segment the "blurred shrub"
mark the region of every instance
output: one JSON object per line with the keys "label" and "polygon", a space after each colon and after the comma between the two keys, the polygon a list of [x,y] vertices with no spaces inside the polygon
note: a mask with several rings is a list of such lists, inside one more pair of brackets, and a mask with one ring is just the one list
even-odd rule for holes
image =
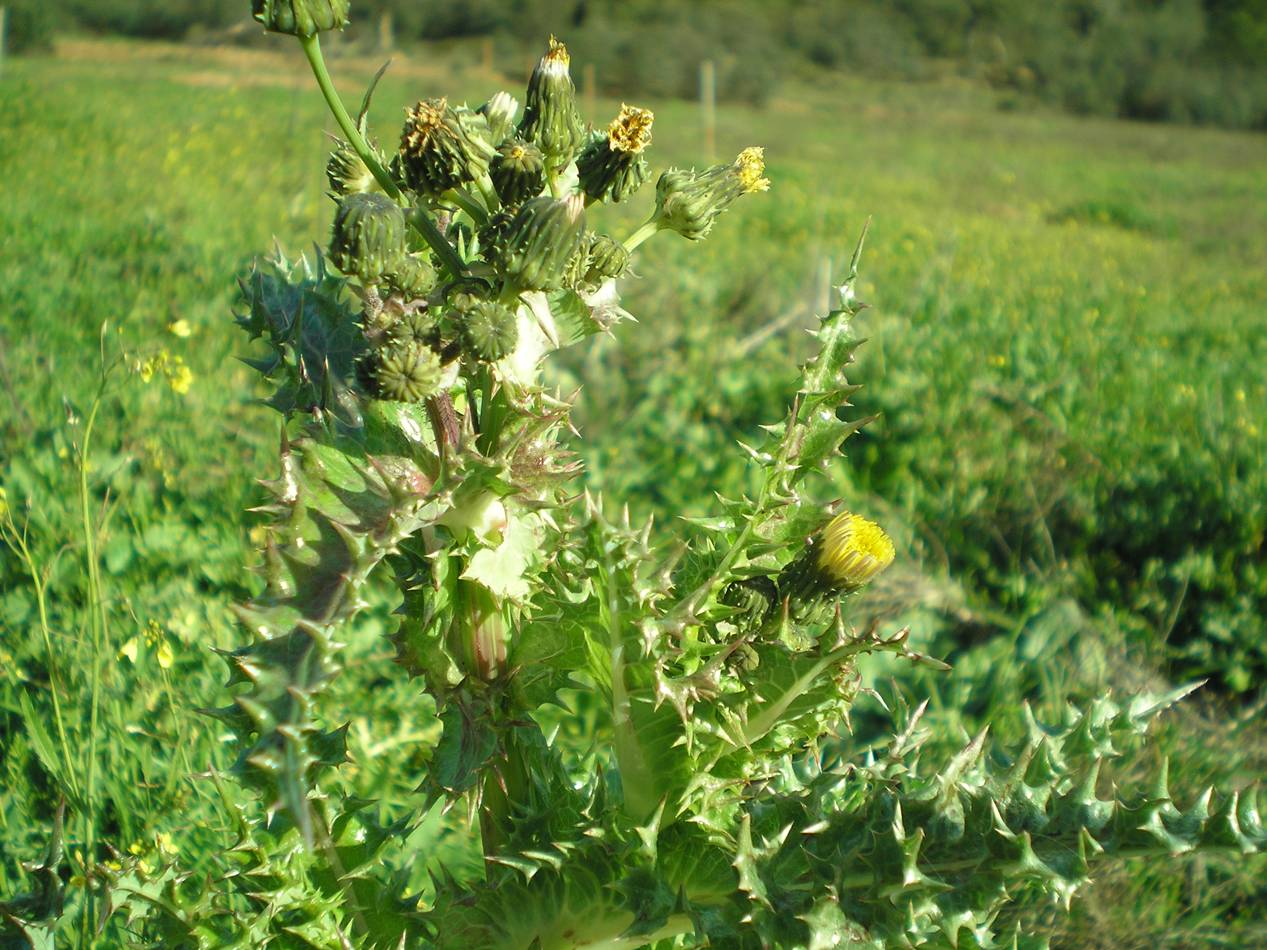
{"label": "blurred shrub", "polygon": [[56,13],[52,0],[8,0],[4,5],[8,8],[5,35],[5,51],[15,53],[46,50],[51,48],[54,28],[56,24]]}
{"label": "blurred shrub", "polygon": [[883,4],[865,2],[819,3],[806,3],[795,15],[786,19],[785,40],[791,51],[819,67],[849,70],[882,77],[912,78],[922,74],[925,52],[910,23]]}
{"label": "blurred shrub", "polygon": [[181,39],[193,26],[219,27],[245,19],[250,6],[240,0],[135,0],[63,0],[66,13],[82,27],[89,30],[152,38]]}

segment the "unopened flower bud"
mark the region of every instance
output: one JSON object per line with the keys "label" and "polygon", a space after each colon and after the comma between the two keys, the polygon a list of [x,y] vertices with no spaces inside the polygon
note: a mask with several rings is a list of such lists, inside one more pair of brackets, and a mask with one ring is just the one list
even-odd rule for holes
{"label": "unopened flower bud", "polygon": [[505,273],[521,288],[527,290],[550,290],[561,286],[568,264],[580,245],[584,229],[584,201],[582,196],[574,195],[564,201],[544,196],[526,201],[510,222],[498,258]]}
{"label": "unopened flower bud", "polygon": [[657,183],[654,219],[659,229],[672,230],[691,240],[700,240],[708,234],[716,218],[743,194],[768,190],[769,180],[763,177],[764,167],[763,148],[751,147],[742,151],[732,164],[714,166],[701,173],[672,169],[662,174]]}
{"label": "unopened flower bud", "polygon": [[504,91],[500,91],[483,104],[477,111],[485,117],[489,127],[490,141],[494,146],[499,145],[511,135],[514,128],[514,121],[519,104],[514,98]]}
{"label": "unopened flower bud", "polygon": [[552,36],[549,50],[534,69],[529,81],[523,117],[519,126],[519,136],[538,145],[552,166],[558,168],[568,164],[584,140],[584,127],[576,105],[575,87],[569,72],[570,57],[564,45]]}
{"label": "unopened flower bud", "polygon": [[388,345],[370,355],[361,365],[362,380],[374,396],[380,399],[404,402],[417,402],[436,393],[440,385],[443,373],[439,358],[436,353],[423,343],[410,341]]}
{"label": "unopened flower bud", "polygon": [[503,205],[513,206],[540,194],[545,185],[545,168],[543,152],[531,143],[511,139],[501,144],[490,165],[490,176],[498,196]]}
{"label": "unopened flower bud", "polygon": [[814,565],[827,584],[837,590],[848,592],[859,589],[893,562],[895,553],[892,541],[878,524],[846,511],[835,517],[824,529],[818,542]]}
{"label": "unopened flower bud", "polygon": [[653,113],[649,110],[623,105],[620,112],[608,127],[607,135],[594,136],[576,160],[580,187],[591,201],[610,200],[618,203],[633,194],[643,184],[648,172],[647,164],[642,154],[651,141]]}
{"label": "unopened flower bud", "polygon": [[496,680],[505,667],[510,631],[505,608],[494,594],[477,581],[458,580],[455,595],[455,618],[450,633],[451,650],[467,675],[488,682]]}
{"label": "unopened flower bud", "polygon": [[494,154],[487,119],[482,115],[465,108],[451,108],[444,98],[421,101],[408,111],[400,146],[401,164],[407,186],[414,191],[430,194],[437,194],[480,178],[487,173],[490,160]]}
{"label": "unopened flower bud", "polygon": [[[340,140],[329,157],[326,167],[326,174],[333,195],[344,196],[351,194],[383,190],[379,183],[361,157],[349,142]],[[375,150],[381,164],[386,165],[388,160]]]}
{"label": "unopened flower bud", "polygon": [[480,253],[484,260],[490,263],[498,261],[506,246],[506,239],[517,212],[517,208],[503,208],[491,216],[487,224],[478,233]]}
{"label": "unopened flower bud", "polygon": [[320,32],[343,28],[347,24],[350,0],[252,0],[252,16],[269,31],[298,36],[311,36]]}
{"label": "unopened flower bud", "polygon": [[329,253],[330,259],[343,273],[356,276],[368,284],[374,284],[399,266],[405,254],[405,218],[400,208],[382,193],[353,193],[343,198],[336,213]]}
{"label": "unopened flower bud", "polygon": [[489,362],[496,362],[512,352],[518,340],[518,323],[515,313],[503,305],[490,301],[478,301],[463,312],[459,330],[463,347],[473,359]]}
{"label": "unopened flower bud", "polygon": [[623,277],[627,270],[630,259],[630,255],[624,244],[605,234],[594,234],[589,247],[588,268],[584,278],[587,283],[597,284],[606,279]]}
{"label": "unopened flower bud", "polygon": [[436,349],[440,342],[439,328],[430,311],[423,309],[402,314],[386,331],[391,346],[417,342]]}
{"label": "unopened flower bud", "polygon": [[399,292],[404,297],[411,300],[422,297],[434,289],[437,279],[436,269],[427,255],[423,253],[405,254],[398,265],[388,274],[387,281],[392,290]]}

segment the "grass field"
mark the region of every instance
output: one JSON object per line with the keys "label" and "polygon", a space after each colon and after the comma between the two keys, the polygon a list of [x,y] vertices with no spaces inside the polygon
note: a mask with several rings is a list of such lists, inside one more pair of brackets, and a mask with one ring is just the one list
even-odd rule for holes
{"label": "grass field", "polygon": [[[1040,710],[1098,693],[1208,677],[1208,686],[1162,723],[1156,748],[1171,759],[1171,786],[1193,796],[1212,781],[1237,789],[1267,774],[1262,682],[1267,669],[1267,244],[1267,140],[1261,136],[998,111],[989,93],[970,85],[892,85],[836,76],[815,87],[789,87],[764,110],[721,109],[717,152],[765,144],[772,190],[737,209],[697,248],[664,234],[639,253],[667,279],[652,287],[628,280],[625,304],[640,320],[574,354],[557,381],[583,387],[577,412],[590,484],[656,517],[662,532],[747,486],[736,442],[780,416],[812,316],[871,216],[864,266],[860,412],[882,412],[834,474],[841,495],[897,528],[901,562],[869,602],[884,623],[911,623],[925,651],[951,660],[951,675],[872,667],[874,683],[897,675],[953,741],[1027,698]],[[331,206],[324,194],[325,108],[297,56],[83,41],[63,44],[57,56],[8,62],[0,82],[0,487],[0,809],[0,900],[32,886],[19,862],[38,860],[64,795],[69,852],[114,848],[198,865],[233,838],[205,770],[232,762],[215,725],[196,710],[220,703],[224,669],[211,651],[241,642],[228,605],[252,587],[254,480],[273,469],[277,423],[251,400],[242,337],[231,321],[235,274],[275,240],[292,253],[325,242]],[[1105,867],[1055,939],[1066,947],[1234,947],[1267,944],[1263,860],[1176,858],[1172,863]],[[346,783],[388,812],[416,788],[437,728],[389,659],[387,602],[347,636],[356,662],[330,698],[330,721],[352,720]],[[518,94],[523,78],[464,68],[457,48],[398,59],[377,92],[371,124],[390,145],[403,105],[425,94],[480,101],[500,87]],[[694,104],[658,102],[653,165],[707,162]],[[446,846],[448,830],[439,817],[422,828],[440,859],[469,874],[476,858]],[[346,60],[334,66],[347,98],[357,97],[378,63]],[[381,706],[415,710],[384,717],[342,701],[370,685]],[[632,229],[646,210],[647,194],[612,230]],[[599,100],[593,120],[604,123],[620,102]]]}

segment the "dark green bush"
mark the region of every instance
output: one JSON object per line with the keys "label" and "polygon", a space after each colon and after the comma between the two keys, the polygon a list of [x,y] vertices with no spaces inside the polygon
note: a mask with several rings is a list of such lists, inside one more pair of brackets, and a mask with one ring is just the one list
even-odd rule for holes
{"label": "dark green bush", "polygon": [[18,53],[47,50],[51,48],[56,19],[54,4],[48,0],[8,0],[6,26],[4,39],[6,52]]}

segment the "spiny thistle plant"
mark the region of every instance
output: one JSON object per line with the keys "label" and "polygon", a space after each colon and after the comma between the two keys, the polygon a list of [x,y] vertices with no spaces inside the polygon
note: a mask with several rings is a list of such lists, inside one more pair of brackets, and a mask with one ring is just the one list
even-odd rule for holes
{"label": "spiny thistle plant", "polygon": [[[768,189],[760,147],[708,169],[666,169],[648,189],[652,112],[628,106],[597,132],[579,116],[566,47],[554,39],[530,78],[522,111],[505,91],[474,109],[437,97],[412,105],[392,155],[373,143],[365,117],[347,113],[321,60],[318,34],[344,25],[348,0],[254,0],[254,14],[269,30],[296,35],[344,134],[326,166],[335,207],[327,254],[290,261],[278,251],[243,278],[238,323],[260,347],[251,358],[283,420],[278,476],[268,483],[265,590],[238,610],[250,643],[228,654],[230,699],[216,711],[241,748],[233,778],[260,796],[255,812],[220,785],[240,837],[217,882],[174,869],[110,871],[135,931],[160,946],[541,948],[1018,946],[1040,943],[1009,924],[1008,904],[1040,895],[1067,907],[1099,859],[1217,849],[1251,853],[1267,842],[1253,794],[1205,794],[1183,809],[1169,795],[1164,768],[1151,787],[1121,792],[1098,780],[1102,768],[1187,690],[1118,703],[1106,698],[1047,723],[1024,710],[1029,736],[1019,749],[991,749],[982,733],[947,760],[930,757],[919,711],[897,704],[891,739],[853,762],[833,753],[860,688],[859,657],[883,651],[928,664],[905,640],[851,624],[850,598],[895,559],[884,528],[839,504],[822,504],[815,480],[867,418],[842,419],[856,389],[844,377],[860,342],[852,330],[860,240],[836,307],[822,317],[786,416],[747,450],[759,475],[754,496],[721,500],[717,516],[695,524],[689,541],[661,547],[619,507],[585,492],[569,445],[569,400],[542,383],[548,355],[622,323],[618,287],[639,244],[663,230],[701,241],[735,202]],[[367,604],[368,584],[386,576],[400,592],[393,643],[400,669],[433,699],[443,729],[412,815],[384,828],[328,779],[349,760],[340,712],[323,705],[323,692],[341,670],[341,631]],[[463,881],[441,869],[425,899],[409,892],[409,869],[429,856],[407,854],[398,874],[381,857],[388,842],[400,846],[436,804],[465,808],[484,858],[483,873]],[[625,238],[592,230],[587,209],[600,202],[647,202],[647,222]],[[580,698],[594,714],[585,728],[566,728]]]}

